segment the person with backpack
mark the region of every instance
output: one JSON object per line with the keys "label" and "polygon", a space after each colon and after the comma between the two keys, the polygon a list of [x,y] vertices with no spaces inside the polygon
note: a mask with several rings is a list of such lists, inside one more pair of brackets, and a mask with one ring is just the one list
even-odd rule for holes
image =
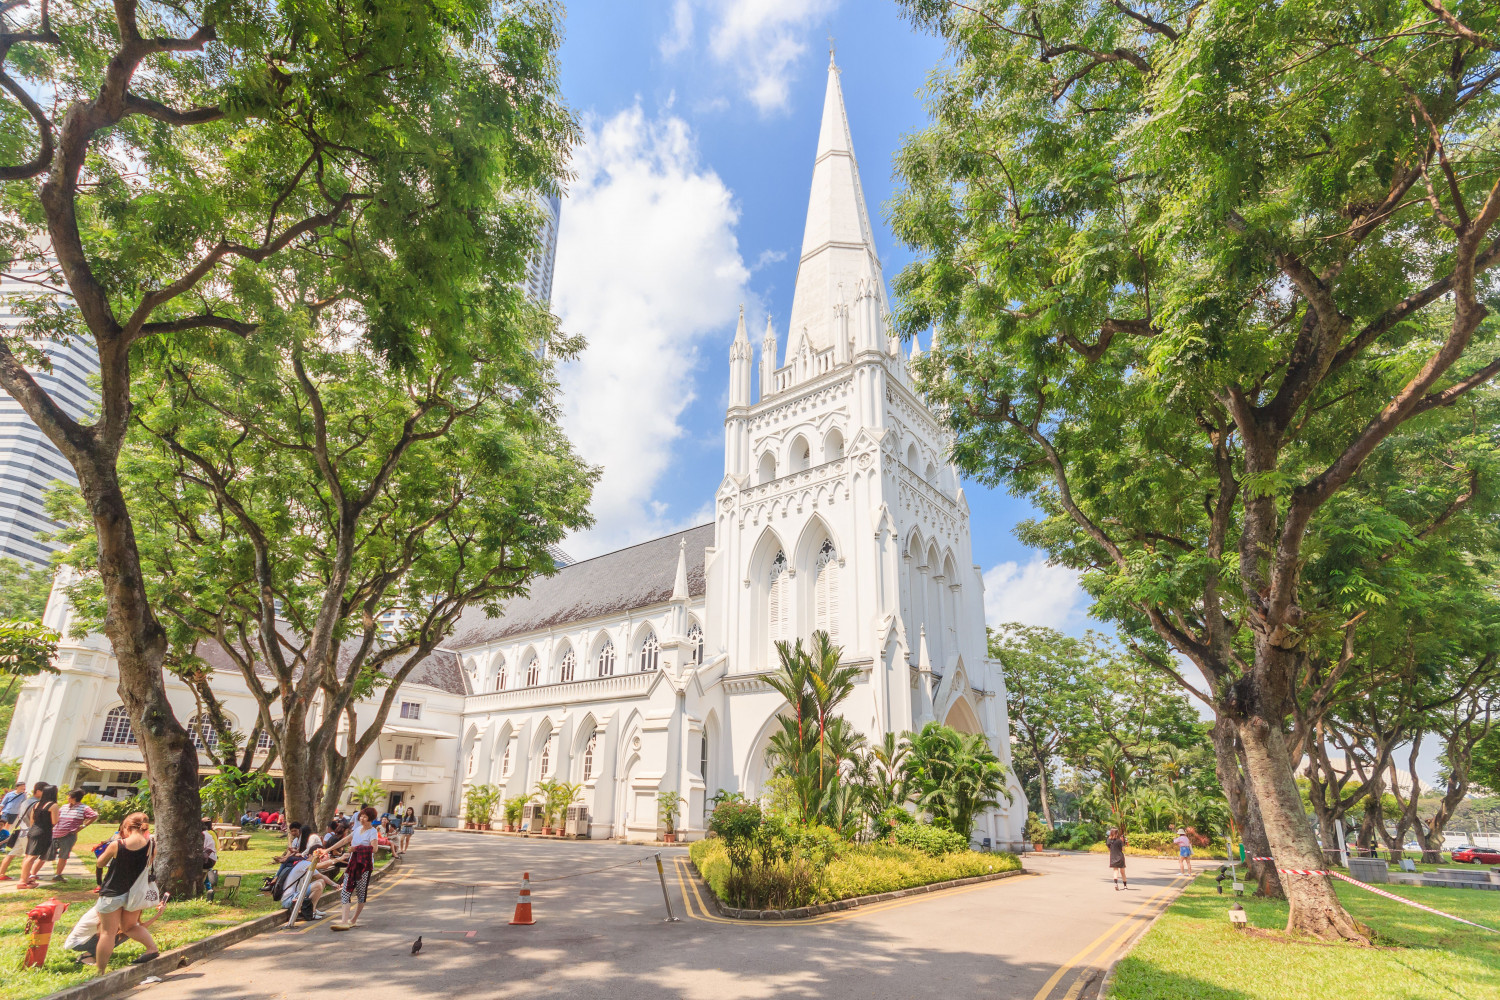
{"label": "person with backpack", "polygon": [[[8,870],[12,862],[19,857],[23,857],[27,830],[32,812],[45,786],[45,782],[37,782],[29,796],[23,796],[16,811],[10,840],[11,850],[0,863],[0,882],[13,880],[15,877],[9,875]],[[15,850],[18,845],[22,850]]]}
{"label": "person with backpack", "polygon": [[131,964],[141,964],[159,956],[159,950],[147,926],[140,921],[141,912],[161,902],[151,869],[154,859],[154,840],[150,835],[149,819],[143,811],[127,815],[121,826],[122,836],[106,848],[100,859],[100,864],[110,866],[95,907],[99,917],[99,940],[95,954],[95,964],[101,974],[106,969],[118,935],[122,933],[143,945],[146,952]]}

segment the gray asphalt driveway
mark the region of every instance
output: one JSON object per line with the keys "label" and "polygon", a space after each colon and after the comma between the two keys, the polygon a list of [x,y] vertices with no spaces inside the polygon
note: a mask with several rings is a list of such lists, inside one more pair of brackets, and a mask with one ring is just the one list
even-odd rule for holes
{"label": "gray asphalt driveway", "polygon": [[[1181,885],[1172,862],[1131,859],[1132,890],[1114,892],[1100,855],[1028,859],[1028,875],[851,910],[809,923],[749,923],[720,919],[705,906],[680,849],[662,851],[675,923],[668,922],[651,849],[630,845],[546,842],[432,831],[417,838],[402,870],[374,889],[361,928],[335,934],[323,923],[262,935],[134,992],[149,1000],[231,1000],[349,993],[395,1000],[411,997],[586,997],[745,1000],[765,997],[908,998],[925,995],[993,1000],[1076,1000],[1090,996],[1100,969]],[[535,926],[508,926],[522,869],[532,872]],[[420,955],[410,954],[416,936],[424,938]]]}

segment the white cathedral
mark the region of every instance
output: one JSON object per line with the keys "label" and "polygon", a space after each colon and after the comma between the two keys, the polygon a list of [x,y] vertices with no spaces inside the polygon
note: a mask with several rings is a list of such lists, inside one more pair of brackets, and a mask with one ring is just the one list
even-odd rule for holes
{"label": "white cathedral", "polygon": [[[852,145],[837,68],[831,61],[784,359],[769,321],[761,344],[758,400],[752,393],[754,355],[742,312],[730,352],[729,404],[725,420],[725,474],[715,496],[714,522],[570,565],[532,584],[529,596],[508,603],[501,618],[466,612],[451,639],[404,683],[380,741],[355,774],[380,778],[393,803],[416,805],[428,824],[455,825],[467,787],[496,783],[510,796],[528,793],[544,778],[581,782],[589,837],[652,840],[659,834],[657,792],[676,790],[685,801],[677,826],[689,840],[703,835],[710,798],[721,789],[757,796],[767,788],[767,743],[786,702],[763,681],[778,665],[773,643],[826,629],[861,676],[841,714],[873,740],[936,720],[968,733],[984,733],[1008,769],[1011,759],[1003,671],[987,654],[981,570],[972,560],[969,511],[954,468],[945,460],[950,438],[909,378],[909,363],[888,331],[885,289]],[[22,777],[116,792],[140,776],[141,758],[116,690],[118,680],[106,638],[62,641],[56,662],[61,672],[28,680],[0,757],[22,760]],[[981,816],[974,837],[997,848],[1020,848],[1027,800],[1012,776],[1013,801]],[[256,707],[227,661],[217,671],[231,719],[248,732]],[[169,693],[181,719],[193,715],[192,694],[169,676]],[[55,590],[46,623],[64,632],[69,609]],[[194,719],[193,739],[212,738],[212,731]]]}

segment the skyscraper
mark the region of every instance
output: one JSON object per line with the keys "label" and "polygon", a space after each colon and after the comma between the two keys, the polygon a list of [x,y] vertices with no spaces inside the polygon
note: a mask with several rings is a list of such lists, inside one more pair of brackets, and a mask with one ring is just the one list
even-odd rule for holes
{"label": "skyscraper", "polygon": [[[56,545],[36,539],[37,532],[50,532],[58,526],[45,513],[43,502],[45,492],[57,479],[74,485],[78,482],[68,461],[12,397],[0,391],[0,555],[45,565]],[[38,384],[74,419],[87,419],[97,404],[97,396],[87,380],[98,371],[98,357],[91,343],[82,337],[63,340],[32,340],[50,360],[51,372],[29,367]],[[56,294],[43,289],[24,275],[0,277],[0,329],[12,335],[24,321],[16,303],[19,297]]]}
{"label": "skyscraper", "polygon": [[535,203],[544,213],[545,219],[540,236],[538,252],[528,261],[525,286],[528,296],[537,303],[550,306],[557,242],[560,211],[560,200],[555,196],[534,196]]}

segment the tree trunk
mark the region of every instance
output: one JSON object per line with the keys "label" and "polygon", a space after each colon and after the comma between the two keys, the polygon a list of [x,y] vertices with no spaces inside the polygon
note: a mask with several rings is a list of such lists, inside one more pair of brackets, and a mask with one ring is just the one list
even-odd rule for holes
{"label": "tree trunk", "polygon": [[1210,731],[1216,758],[1216,771],[1226,795],[1233,818],[1247,852],[1247,862],[1252,879],[1258,883],[1257,895],[1269,898],[1285,898],[1275,865],[1252,860],[1257,857],[1270,856],[1270,849],[1258,808],[1246,785],[1244,756],[1234,724],[1221,713]]}
{"label": "tree trunk", "polygon": [[178,898],[193,898],[201,890],[202,852],[198,757],[186,730],[176,718],[166,695],[162,666],[167,650],[166,635],[152,611],[145,591],[133,529],[112,462],[87,453],[88,462],[72,461],[79,474],[80,488],[93,517],[99,548],[99,570],[107,601],[103,630],[113,646],[119,678],[118,689],[144,758],[152,802],[157,849],[156,872],[162,888]]}
{"label": "tree trunk", "polygon": [[1049,829],[1053,828],[1053,824],[1048,797],[1046,768],[1044,763],[1039,758],[1039,797],[1044,819]]}
{"label": "tree trunk", "polygon": [[[1274,862],[1278,869],[1324,870],[1324,862],[1311,825],[1307,822],[1278,719],[1252,714],[1237,725],[1247,767],[1248,782],[1259,808]],[[1323,939],[1340,939],[1369,944],[1367,931],[1344,910],[1335,892],[1330,876],[1286,874],[1282,882],[1290,907],[1286,932],[1311,935]]]}

